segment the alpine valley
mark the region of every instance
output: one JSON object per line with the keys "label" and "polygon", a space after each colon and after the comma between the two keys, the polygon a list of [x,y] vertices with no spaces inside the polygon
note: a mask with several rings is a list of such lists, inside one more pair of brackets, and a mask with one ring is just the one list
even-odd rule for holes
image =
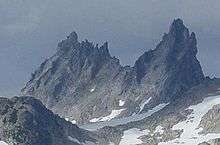
{"label": "alpine valley", "polygon": [[77,33],[73,32],[58,44],[56,53],[51,57],[45,60],[35,72],[31,74],[31,78],[21,90],[21,95],[10,99],[0,98],[0,137],[2,144],[15,145],[180,145],[220,145],[220,79],[204,76],[201,66],[197,58],[197,42],[195,32],[190,32],[181,19],[175,19],[171,24],[168,33],[165,33],[156,48],[145,52],[135,61],[134,66],[122,66],[119,60],[110,54],[107,42],[100,46],[87,40],[79,42]]}

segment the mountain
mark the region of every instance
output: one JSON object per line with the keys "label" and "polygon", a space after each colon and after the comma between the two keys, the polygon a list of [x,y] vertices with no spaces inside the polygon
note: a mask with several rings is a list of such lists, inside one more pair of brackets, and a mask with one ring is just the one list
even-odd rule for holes
{"label": "mountain", "polygon": [[[64,137],[57,139],[50,139],[60,141],[64,144],[69,134],[65,132],[80,132],[73,135],[71,137],[78,140],[82,145],[89,141],[95,144],[102,145],[135,145],[139,144],[144,145],[175,145],[179,144],[188,145],[220,145],[220,79],[205,77],[200,64],[196,56],[198,51],[196,36],[194,32],[190,32],[181,19],[175,19],[171,24],[168,33],[165,33],[156,48],[151,50],[147,51],[136,60],[134,66],[122,66],[117,58],[110,55],[107,41],[101,46],[95,45],[87,40],[79,42],[77,33],[73,32],[64,40],[59,43],[55,54],[43,62],[37,70],[32,74],[31,78],[21,91],[22,95],[33,96],[28,99],[34,100],[39,99],[49,109],[43,108],[52,115],[47,118],[57,118],[60,122],[61,129],[50,123],[39,129],[40,131],[49,127],[48,132],[52,128],[63,135]],[[50,133],[55,137],[57,134]],[[80,139],[79,135],[85,137]],[[58,114],[61,118],[52,113]],[[7,142],[7,138],[2,139]]]}
{"label": "mountain", "polygon": [[[212,79],[206,78],[202,83],[198,85],[193,87],[182,95],[181,97],[172,101],[162,109],[155,112],[149,116],[140,120],[130,120],[129,122],[118,124],[113,124],[113,126],[123,132],[124,135],[117,137],[121,139],[120,145],[141,144],[145,145],[175,145],[179,144],[188,145],[216,145],[220,144],[219,140],[220,136],[219,114],[220,94],[219,87],[220,89],[220,79]],[[126,120],[130,118],[122,118]],[[112,124],[108,122],[107,124]]]}
{"label": "mountain", "polygon": [[200,65],[196,57],[197,51],[197,45],[195,33],[190,33],[181,19],[175,19],[172,23],[167,34],[164,35],[160,43],[152,50],[147,51],[137,59],[134,66],[122,66],[117,58],[111,56],[108,49],[108,42],[104,43],[101,47],[92,43],[87,40],[79,42],[77,32],[72,32],[67,38],[58,44],[57,51],[53,56],[44,61],[36,71],[32,74],[31,78],[22,90],[22,95],[29,95],[41,100],[45,105],[55,113],[70,120],[75,123],[80,124],[85,124],[93,122],[106,121],[117,118],[127,117],[136,114],[146,113],[149,110],[161,104],[166,104],[171,101],[180,98],[183,93],[204,81],[205,78]]}
{"label": "mountain", "polygon": [[14,97],[10,99],[4,98],[0,98],[0,139],[6,142],[10,145],[64,145],[62,144],[69,145],[90,145],[101,144],[101,145],[105,144],[104,141],[106,141],[106,145],[108,140],[102,137],[94,133],[81,129],[77,126],[54,114],[49,110],[38,100],[32,97],[24,96],[19,97]]}

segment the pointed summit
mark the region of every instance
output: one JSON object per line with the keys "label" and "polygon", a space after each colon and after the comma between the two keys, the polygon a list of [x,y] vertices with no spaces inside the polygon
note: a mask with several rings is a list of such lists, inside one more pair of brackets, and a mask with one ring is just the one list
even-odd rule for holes
{"label": "pointed summit", "polygon": [[69,39],[76,42],[77,40],[78,42],[78,36],[76,32],[74,30],[71,34],[70,32],[70,35],[66,37]]}
{"label": "pointed summit", "polygon": [[186,29],[186,28],[182,19],[178,18],[179,19],[174,19],[174,20],[171,25],[170,28],[170,30],[169,31],[174,33],[179,32],[180,32],[185,29]]}
{"label": "pointed summit", "polygon": [[183,26],[184,28],[184,23],[182,19],[178,18],[176,19],[174,19],[171,26],[175,26],[173,27],[178,26]]}
{"label": "pointed summit", "polygon": [[99,48],[101,49],[99,49],[102,55],[105,56],[110,57],[110,55],[108,47],[108,42],[106,42]]}
{"label": "pointed summit", "polygon": [[185,25],[184,26],[183,20],[182,20],[178,18],[179,19],[175,19],[172,23],[169,30],[169,34],[175,37],[175,40],[178,42],[183,41],[187,39],[188,39],[189,35],[189,31]]}
{"label": "pointed summit", "polygon": [[166,76],[167,79],[164,83],[164,87],[165,89],[161,92],[160,96],[165,96],[168,98],[172,98],[177,96],[183,92],[187,90],[193,86],[197,85],[204,80],[204,75],[200,64],[196,57],[197,51],[197,45],[195,33],[191,32],[191,36],[187,27],[186,27],[181,19],[175,19],[170,26],[169,33],[164,35],[162,41],[158,44],[156,49],[146,52],[140,57],[138,59],[135,64],[136,73],[137,77],[136,76],[138,83],[145,82],[149,82],[157,84],[157,79]]}
{"label": "pointed summit", "polygon": [[78,36],[76,32],[74,31],[68,35],[67,38],[58,43],[57,51],[61,53],[62,54],[68,52],[70,49],[71,51],[71,48],[76,46],[79,42],[78,41]]}

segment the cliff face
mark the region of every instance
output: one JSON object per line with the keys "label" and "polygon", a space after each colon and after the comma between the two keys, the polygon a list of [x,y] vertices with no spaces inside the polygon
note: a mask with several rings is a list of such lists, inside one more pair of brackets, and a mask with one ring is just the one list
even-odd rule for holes
{"label": "cliff face", "polygon": [[30,95],[41,100],[47,107],[60,115],[75,121],[81,124],[90,121],[95,118],[98,121],[105,121],[106,116],[120,117],[145,112],[149,109],[163,102],[168,102],[181,96],[181,94],[204,80],[204,76],[200,65],[196,57],[197,51],[195,33],[189,33],[189,31],[184,25],[182,20],[178,19],[171,24],[169,32],[163,36],[162,40],[155,49],[146,52],[138,58],[133,67],[127,66],[125,67],[121,66],[118,59],[110,55],[108,48],[108,43],[103,44],[100,48],[87,40],[79,42],[77,34],[73,32],[64,40],[58,44],[57,51],[52,57],[46,60],[41,65],[32,75],[30,80],[22,90],[22,94],[26,95]]}
{"label": "cliff face", "polygon": [[134,67],[136,71],[137,76],[137,80],[145,83],[143,84],[150,83],[154,86],[159,90],[158,95],[161,99],[172,99],[179,96],[193,86],[197,85],[204,80],[204,75],[202,71],[201,67],[196,57],[197,52],[196,39],[195,35],[193,32],[190,34],[188,29],[184,25],[182,20],[178,19],[171,24],[169,33],[164,35],[162,41],[157,45],[156,49],[147,52],[142,55],[136,62]]}
{"label": "cliff face", "polygon": [[59,145],[63,144],[68,145],[75,145],[84,144],[86,145],[90,143],[99,144],[99,137],[93,133],[80,129],[79,127],[68,122],[58,116],[53,114],[50,110],[46,109],[40,101],[31,97],[23,96],[21,97],[15,97],[11,99],[0,98],[0,139],[12,145]]}

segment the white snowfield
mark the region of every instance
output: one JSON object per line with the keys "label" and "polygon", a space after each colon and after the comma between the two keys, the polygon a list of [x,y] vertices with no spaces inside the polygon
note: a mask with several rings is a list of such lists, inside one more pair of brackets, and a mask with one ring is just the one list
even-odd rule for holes
{"label": "white snowfield", "polygon": [[68,136],[68,139],[73,142],[80,144],[82,143],[77,140],[77,139],[70,136]]}
{"label": "white snowfield", "polygon": [[86,141],[86,142],[81,145],[96,145],[96,144],[90,141]]}
{"label": "white snowfield", "polygon": [[95,85],[91,90],[90,88],[90,92],[94,92],[96,87]]}
{"label": "white snowfield", "polygon": [[[109,121],[101,122],[97,122],[93,123],[80,126],[81,128],[86,129],[92,131],[94,131],[101,128],[105,126],[114,126],[119,125],[126,124],[130,122],[138,121],[148,117],[162,109],[170,103],[162,103],[155,107],[150,110],[149,110],[145,113],[139,114],[135,114],[131,116],[118,119],[113,119]],[[93,119],[92,121],[94,121]]]}
{"label": "white snowfield", "polygon": [[198,128],[198,126],[200,122],[202,117],[215,105],[220,104],[220,95],[217,96],[215,96],[209,97],[203,100],[203,102],[196,105],[189,107],[189,109],[193,109],[193,112],[188,117],[188,119],[175,125],[172,129],[175,130],[182,130],[183,128],[183,132],[179,138],[166,142],[159,143],[159,145],[179,145],[177,144],[186,145],[196,145],[205,141],[208,141],[212,139],[220,138],[220,133],[218,134],[213,134],[215,133],[209,134],[204,134],[206,135],[200,134],[198,133],[203,130],[202,128]]}
{"label": "white snowfield", "polygon": [[[77,140],[77,139],[70,136],[68,136],[68,139],[71,141],[81,145],[97,145],[95,143],[88,141],[84,142],[84,143]],[[0,145],[1,145],[1,144],[0,143]]]}
{"label": "white snowfield", "polygon": [[140,111],[138,112],[141,112],[144,108],[145,105],[148,104],[151,99],[151,97],[149,98],[144,102],[140,105]]}
{"label": "white snowfield", "polygon": [[161,126],[157,126],[154,132],[155,133],[163,134],[164,132],[164,128]]}
{"label": "white snowfield", "polygon": [[117,110],[112,110],[111,114],[107,116],[103,117],[95,118],[91,119],[90,122],[94,122],[105,121],[109,121],[119,115],[120,115],[121,112],[125,110],[126,109],[121,109]]}
{"label": "white snowfield", "polygon": [[76,124],[77,123],[76,120],[72,120],[71,122],[72,124]]}
{"label": "white snowfield", "polygon": [[[141,136],[148,135],[150,132],[150,130],[146,129],[145,130],[141,130],[136,128],[134,128],[124,131],[124,133],[123,137],[122,137],[119,145],[135,145],[142,144],[143,142],[140,138]],[[155,133],[163,134],[164,130],[162,126],[157,126],[154,132]]]}
{"label": "white snowfield", "polygon": [[120,145],[134,145],[143,143],[139,137],[145,135],[149,134],[150,131],[146,129],[147,130],[142,130],[135,128],[131,128],[133,129],[130,129],[124,132],[124,134],[119,144]]}
{"label": "white snowfield", "polygon": [[119,101],[119,106],[124,106],[125,102],[126,101],[120,100]]}
{"label": "white snowfield", "polygon": [[0,145],[8,145],[6,142],[2,141],[0,141]]}
{"label": "white snowfield", "polygon": [[77,123],[76,120],[70,120],[69,118],[65,118],[66,121],[70,121],[72,124],[76,124]]}

